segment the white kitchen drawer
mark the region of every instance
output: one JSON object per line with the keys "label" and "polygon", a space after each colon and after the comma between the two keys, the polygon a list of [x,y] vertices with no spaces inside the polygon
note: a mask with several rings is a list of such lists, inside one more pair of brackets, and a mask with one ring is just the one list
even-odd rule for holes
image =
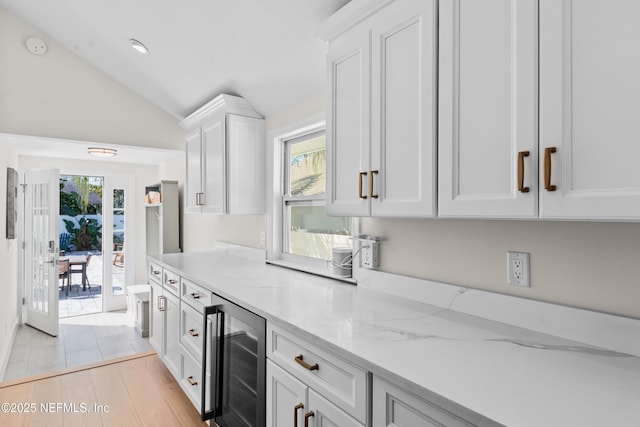
{"label": "white kitchen drawer", "polygon": [[204,334],[203,327],[203,315],[188,305],[186,304],[181,304],[180,329],[180,343],[198,360],[202,359],[203,338]]}
{"label": "white kitchen drawer", "polygon": [[[267,331],[267,357],[287,371],[318,392],[327,399],[364,424],[367,422],[368,388],[368,372],[361,368],[293,334],[268,324]],[[306,363],[307,367],[301,366]],[[315,369],[310,368],[317,365]]]}
{"label": "white kitchen drawer", "polygon": [[165,269],[163,272],[163,287],[168,290],[176,296],[179,296],[180,278],[178,274],[171,271]]}
{"label": "white kitchen drawer", "polygon": [[192,282],[188,279],[182,278],[181,289],[181,299],[197,310],[202,313],[204,308],[212,304],[212,293],[204,288]]}
{"label": "white kitchen drawer", "polygon": [[156,281],[158,284],[162,284],[162,267],[155,263],[151,262],[149,264],[149,268],[148,272],[149,276],[149,279],[152,280]]}
{"label": "white kitchen drawer", "polygon": [[[202,371],[200,363],[198,363],[196,359],[183,349],[181,353],[180,385],[196,408],[200,413],[200,409],[202,386]],[[210,383],[210,377],[208,374],[207,381],[207,387]]]}

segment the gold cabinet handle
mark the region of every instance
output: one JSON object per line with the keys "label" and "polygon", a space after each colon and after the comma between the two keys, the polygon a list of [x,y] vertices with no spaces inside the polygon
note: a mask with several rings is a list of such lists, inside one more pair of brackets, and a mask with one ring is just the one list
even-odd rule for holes
{"label": "gold cabinet handle", "polygon": [[191,335],[193,337],[197,337],[199,336],[198,332],[195,331],[195,329],[189,329],[188,331],[189,335]]}
{"label": "gold cabinet handle", "polygon": [[314,416],[314,412],[312,411],[308,411],[304,416],[304,427],[309,427],[309,418]]}
{"label": "gold cabinet handle", "polygon": [[380,197],[376,194],[373,194],[373,187],[374,175],[376,175],[380,172],[377,170],[371,170],[371,172],[369,178],[369,194],[371,198],[377,198]]}
{"label": "gold cabinet handle", "polygon": [[189,295],[194,299],[199,299],[200,297],[200,295],[198,293],[194,292]]}
{"label": "gold cabinet handle", "polygon": [[294,427],[297,427],[298,425],[298,418],[297,416],[298,410],[304,408],[304,404],[302,403],[298,403],[294,408],[294,424],[293,422]]}
{"label": "gold cabinet handle", "polygon": [[544,151],[544,186],[545,190],[550,191],[556,191],[557,187],[551,184],[551,154],[557,151],[556,147],[546,147]]}
{"label": "gold cabinet handle", "polygon": [[195,386],[199,383],[193,379],[193,376],[189,376],[188,378],[187,376],[187,381],[188,381],[190,385]]}
{"label": "gold cabinet handle", "polygon": [[297,356],[294,359],[298,364],[306,369],[311,371],[320,369],[317,363],[313,365],[309,365],[308,363],[303,360],[303,355],[301,354]]}
{"label": "gold cabinet handle", "polygon": [[530,188],[524,186],[524,171],[525,167],[524,162],[524,157],[528,157],[531,153],[528,151],[519,151],[518,154],[518,191],[525,193],[529,192]]}
{"label": "gold cabinet handle", "polygon": [[367,175],[367,172],[360,172],[359,175],[359,198],[362,199],[367,199],[367,196],[363,194],[363,177]]}

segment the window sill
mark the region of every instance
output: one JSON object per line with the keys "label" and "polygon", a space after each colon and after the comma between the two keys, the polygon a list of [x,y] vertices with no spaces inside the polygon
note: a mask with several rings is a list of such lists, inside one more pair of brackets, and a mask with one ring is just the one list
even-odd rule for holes
{"label": "window sill", "polygon": [[357,281],[352,277],[346,277],[333,274],[329,272],[326,268],[324,269],[316,267],[279,259],[277,260],[267,260],[266,263],[307,273],[328,278],[345,282],[350,284],[357,285]]}

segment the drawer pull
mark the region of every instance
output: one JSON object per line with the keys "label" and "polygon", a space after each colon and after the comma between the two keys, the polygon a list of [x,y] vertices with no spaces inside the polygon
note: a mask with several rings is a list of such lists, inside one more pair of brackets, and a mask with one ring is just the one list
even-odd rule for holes
{"label": "drawer pull", "polygon": [[298,403],[294,408],[294,424],[293,422],[294,427],[297,427],[298,425],[298,415],[297,417],[298,410],[304,408],[304,404],[302,403]]}
{"label": "drawer pull", "polygon": [[314,412],[312,411],[308,411],[304,416],[304,427],[309,427],[309,418],[314,416]]}
{"label": "drawer pull", "polygon": [[173,285],[175,285],[177,282],[177,280],[173,279],[169,279],[167,280],[168,284]]}
{"label": "drawer pull", "polygon": [[188,331],[189,335],[191,335],[193,337],[197,337],[199,336],[198,332],[195,331],[195,329],[189,329]]}
{"label": "drawer pull", "polygon": [[524,157],[528,157],[531,153],[528,151],[519,151],[518,154],[518,191],[525,193],[530,191],[530,189],[524,185],[524,172],[525,168],[524,161]]}
{"label": "drawer pull", "polygon": [[194,299],[198,299],[200,298],[200,294],[199,294],[195,292],[191,293],[190,296]]}
{"label": "drawer pull", "polygon": [[187,376],[187,381],[188,381],[190,385],[195,386],[199,383],[193,379],[193,376],[189,376],[188,378]]}
{"label": "drawer pull", "polygon": [[152,275],[153,275],[157,276],[160,275],[160,271],[154,270],[152,270]]}
{"label": "drawer pull", "polygon": [[303,359],[303,354],[296,356],[294,359],[298,364],[306,369],[311,371],[320,369],[317,363],[312,365],[310,365],[306,362]]}

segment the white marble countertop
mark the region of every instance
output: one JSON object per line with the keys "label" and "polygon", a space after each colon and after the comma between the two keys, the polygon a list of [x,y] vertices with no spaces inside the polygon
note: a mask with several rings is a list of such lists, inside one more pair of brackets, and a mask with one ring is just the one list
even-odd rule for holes
{"label": "white marble countertop", "polygon": [[[418,394],[446,402],[451,401],[481,416],[470,420],[484,425],[482,416],[506,426],[640,426],[640,357],[633,356],[430,305],[303,273],[228,254],[224,250],[198,253],[168,254],[154,258],[167,267],[178,271],[221,296],[235,302],[277,324],[284,325],[297,332],[312,335],[318,343],[349,358],[374,374],[383,376]],[[638,335],[628,339],[639,340]]]}

